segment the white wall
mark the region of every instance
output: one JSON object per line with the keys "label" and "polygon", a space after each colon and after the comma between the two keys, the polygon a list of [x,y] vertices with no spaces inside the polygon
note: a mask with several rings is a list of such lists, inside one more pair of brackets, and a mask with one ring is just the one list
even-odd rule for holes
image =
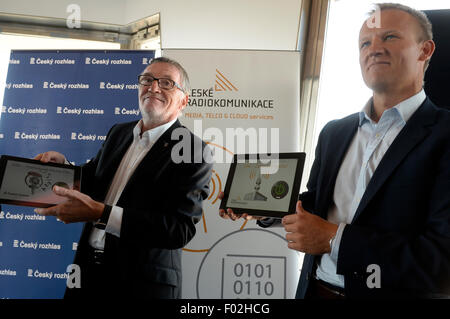
{"label": "white wall", "polygon": [[225,1],[219,0],[128,0],[126,11],[126,20],[130,22],[137,20],[151,13],[161,12],[161,43],[163,48],[200,48],[223,49],[256,49],[279,50],[295,50],[296,46],[300,12],[301,0],[229,0]]}
{"label": "white wall", "polygon": [[66,11],[67,6],[72,3],[78,4],[81,9],[81,20],[88,21],[124,25],[157,13],[161,13],[161,43],[163,48],[197,48],[220,49],[253,49],[276,50],[295,50],[296,46],[300,12],[301,0],[178,0],[44,0],[38,1],[20,0],[0,1],[0,12],[31,15],[35,16],[65,18],[69,15]]}

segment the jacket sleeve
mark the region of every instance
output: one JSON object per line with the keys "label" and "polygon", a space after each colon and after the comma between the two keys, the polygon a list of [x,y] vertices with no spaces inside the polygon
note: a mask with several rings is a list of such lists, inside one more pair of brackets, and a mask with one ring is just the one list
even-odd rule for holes
{"label": "jacket sleeve", "polygon": [[321,162],[321,148],[323,136],[323,130],[319,137],[318,143],[316,147],[314,161],[311,169],[310,174],[307,185],[307,191],[300,194],[298,199],[302,201],[302,206],[309,212],[315,212],[315,204],[317,187],[317,183],[320,170]]}
{"label": "jacket sleeve", "polygon": [[[307,186],[308,191],[299,194],[298,200],[301,200],[303,206],[307,211],[311,212],[315,212],[314,205],[316,197],[317,182],[320,169],[321,161],[321,150],[324,128],[319,136],[318,143],[316,147],[315,153],[315,157],[308,181]],[[257,222],[258,226],[265,228],[270,227],[281,226],[281,219],[272,218],[268,218]]]}

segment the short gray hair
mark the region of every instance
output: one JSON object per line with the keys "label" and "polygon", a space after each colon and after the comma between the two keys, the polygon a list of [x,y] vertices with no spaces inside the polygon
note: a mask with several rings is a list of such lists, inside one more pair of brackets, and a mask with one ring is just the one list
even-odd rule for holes
{"label": "short gray hair", "polygon": [[[430,40],[433,40],[433,36],[432,25],[430,21],[424,12],[412,8],[398,3],[380,3],[375,5],[375,9],[370,12],[369,11],[369,15],[373,15],[378,9],[381,11],[390,9],[399,10],[407,13],[414,17],[418,23],[421,30],[421,34],[419,34],[418,38],[418,42],[422,42]],[[424,68],[424,72],[427,70],[430,60],[426,60]]]}
{"label": "short gray hair", "polygon": [[181,78],[181,83],[179,83],[182,88],[186,94],[190,94],[189,93],[191,89],[190,84],[189,77],[186,71],[181,65],[181,64],[174,60],[167,57],[157,57],[159,58],[155,58],[150,61],[149,65],[160,62],[170,64],[177,68]]}

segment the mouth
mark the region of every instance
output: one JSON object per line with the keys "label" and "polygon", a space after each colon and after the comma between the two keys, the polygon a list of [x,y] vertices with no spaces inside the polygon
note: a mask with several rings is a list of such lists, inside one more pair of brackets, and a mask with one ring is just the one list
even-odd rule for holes
{"label": "mouth", "polygon": [[144,95],[143,101],[154,99],[164,103],[166,101],[163,98],[155,95],[146,95],[145,97]]}
{"label": "mouth", "polygon": [[390,65],[390,63],[385,61],[376,61],[378,62],[373,62],[368,65],[367,70],[368,70],[374,66],[383,65]]}

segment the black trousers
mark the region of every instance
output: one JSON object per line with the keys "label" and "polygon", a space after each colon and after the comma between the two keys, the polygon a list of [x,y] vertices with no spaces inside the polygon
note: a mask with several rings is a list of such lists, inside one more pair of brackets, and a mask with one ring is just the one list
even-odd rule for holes
{"label": "black trousers", "polygon": [[102,254],[97,252],[93,248],[87,252],[85,260],[80,264],[81,276],[81,288],[67,288],[63,299],[87,299],[91,300],[104,299],[113,299],[117,298],[126,299],[181,299],[181,287],[177,287],[162,283],[152,282],[144,278],[136,278],[134,274],[129,274],[128,280],[121,278],[117,271],[115,267],[111,267],[102,259]]}

